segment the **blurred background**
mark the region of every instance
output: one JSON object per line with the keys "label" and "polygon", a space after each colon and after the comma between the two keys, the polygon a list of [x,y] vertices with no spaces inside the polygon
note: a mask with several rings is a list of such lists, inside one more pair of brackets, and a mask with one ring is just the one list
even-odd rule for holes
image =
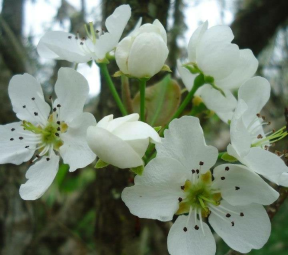
{"label": "blurred background", "polygon": [[[139,17],[143,17],[143,23],[151,22],[158,17],[167,30],[170,53],[167,62],[173,71],[174,78],[183,87],[175,68],[177,59],[187,57],[185,48],[193,31],[203,22],[209,20],[209,25],[226,24],[231,26],[235,36],[234,42],[242,49],[250,47],[259,60],[258,74],[267,78],[272,86],[272,96],[264,111],[266,118],[272,121],[272,128],[277,129],[285,125],[284,108],[288,103],[288,0],[148,0],[142,1],[127,0],[0,0],[0,121],[2,125],[17,120],[12,111],[7,91],[9,81],[13,75],[28,72],[40,81],[48,99],[52,93],[60,66],[72,66],[66,61],[48,61],[39,57],[36,50],[37,43],[46,31],[53,30],[69,31],[85,35],[83,24],[92,21],[96,28],[105,28],[104,21],[120,4],[127,3],[132,6],[132,15],[124,35],[134,27]],[[41,199],[32,202],[20,200],[19,186],[25,182],[25,173],[29,166],[29,162],[20,166],[8,165],[0,165],[0,254],[11,255],[87,254],[114,255],[167,255],[166,239],[170,224],[156,221],[139,219],[130,214],[120,197],[122,190],[133,182],[133,175],[128,171],[111,168],[96,170],[91,166],[68,174],[68,165],[62,165],[52,186]],[[107,87],[101,79],[97,64],[79,64],[78,70],[89,80],[90,96],[85,109],[94,113],[98,120],[105,115],[112,114],[121,116]],[[272,235],[263,249],[249,253],[257,255],[288,255],[288,200],[282,204],[272,222]],[[199,117],[203,126],[208,143],[217,146],[220,151],[224,151],[229,141],[229,127],[221,122],[216,116],[204,111]],[[217,255],[226,254],[230,249],[215,235],[217,242]],[[288,150],[287,139],[278,143],[272,150]],[[138,90],[134,80],[130,82],[132,96]],[[109,65],[111,75],[117,70],[114,62]],[[120,90],[120,79],[115,79],[116,88]],[[161,78],[162,73],[148,84],[152,84]]]}

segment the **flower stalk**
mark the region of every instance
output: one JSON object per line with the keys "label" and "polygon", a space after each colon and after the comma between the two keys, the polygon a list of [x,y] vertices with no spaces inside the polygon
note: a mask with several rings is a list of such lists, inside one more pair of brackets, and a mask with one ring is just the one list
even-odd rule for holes
{"label": "flower stalk", "polygon": [[145,97],[146,81],[148,80],[144,79],[139,79],[140,95],[140,120],[144,122],[145,122]]}

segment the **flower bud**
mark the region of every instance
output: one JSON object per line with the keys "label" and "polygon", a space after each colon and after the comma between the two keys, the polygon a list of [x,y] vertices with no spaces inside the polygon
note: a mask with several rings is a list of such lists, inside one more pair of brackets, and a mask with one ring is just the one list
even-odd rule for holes
{"label": "flower bud", "polygon": [[115,56],[117,64],[121,71],[124,74],[139,78],[149,78],[153,76],[161,70],[166,60],[168,55],[167,40],[167,35],[165,30],[159,20],[155,20],[152,24],[145,24],[128,36],[123,39],[118,45],[116,49]]}
{"label": "flower bud", "polygon": [[138,121],[140,115],[136,114],[131,114],[127,116],[113,119],[113,115],[106,116],[95,126],[89,127],[87,131],[87,141],[90,148],[102,161],[120,168],[132,168],[143,165],[142,157],[144,156],[150,140],[153,142],[162,142],[157,132],[150,126],[144,122]]}

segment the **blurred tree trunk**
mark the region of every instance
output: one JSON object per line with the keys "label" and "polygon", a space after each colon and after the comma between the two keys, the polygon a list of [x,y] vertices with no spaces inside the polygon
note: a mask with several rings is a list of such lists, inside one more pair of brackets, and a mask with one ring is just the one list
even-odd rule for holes
{"label": "blurred tree trunk", "polygon": [[[143,254],[147,248],[147,240],[152,233],[152,229],[154,229],[153,234],[155,239],[161,232],[159,227],[151,221],[144,221],[132,215],[121,199],[121,193],[124,188],[128,186],[132,176],[128,169],[116,169],[113,167],[109,167],[102,170],[98,170],[97,174],[95,190],[96,210],[95,238],[97,253],[105,255],[125,254],[126,255],[139,255]],[[103,21],[113,12],[115,8],[124,3],[129,3],[132,9],[132,15],[126,33],[133,28],[140,17],[144,18],[142,23],[152,23],[156,18],[160,20],[162,24],[166,27],[167,23],[168,12],[170,4],[170,0],[127,1],[119,0],[115,1],[107,0],[103,2]],[[108,88],[102,80],[99,108],[99,115],[102,117],[106,115],[114,113],[114,117],[119,117],[120,114]],[[152,254],[167,254],[166,241],[166,236],[161,235],[158,237],[164,239],[155,246]],[[112,78],[120,95],[120,78]],[[117,69],[115,65],[109,64],[109,72],[113,74]],[[149,225],[149,231],[143,231],[147,228]]]}

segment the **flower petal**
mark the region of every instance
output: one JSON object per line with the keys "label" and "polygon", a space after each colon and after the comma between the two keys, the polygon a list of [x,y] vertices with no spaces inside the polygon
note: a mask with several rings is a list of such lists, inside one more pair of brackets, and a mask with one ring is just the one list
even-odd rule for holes
{"label": "flower petal", "polygon": [[131,16],[131,9],[129,5],[122,5],[118,7],[117,7],[111,15],[106,19],[105,23],[108,33],[103,33],[97,41],[96,39],[95,51],[98,59],[100,60],[105,58],[105,55],[115,48],[120,39],[125,28]]}
{"label": "flower petal", "polygon": [[[122,125],[129,122],[133,122],[138,121],[139,117],[139,114],[137,113],[132,113],[134,114],[125,115],[127,116],[120,117],[113,119],[113,115],[112,114],[112,119],[107,126],[106,129],[110,131],[110,132],[114,132],[114,130],[118,128]],[[97,124],[97,127],[100,127],[98,126],[101,121]]]}
{"label": "flower petal", "polygon": [[35,200],[41,197],[44,193],[49,187],[53,181],[58,171],[59,160],[59,156],[56,156],[53,151],[50,157],[43,157],[33,165],[29,168],[26,174],[26,178],[28,179],[26,183],[21,185],[20,190],[20,195],[22,199],[27,200]]}
{"label": "flower petal", "polygon": [[45,102],[41,86],[36,79],[32,76],[28,74],[24,74],[22,75],[17,75],[13,76],[9,83],[8,90],[9,95],[13,107],[13,111],[16,113],[17,117],[21,120],[25,120],[34,124],[43,123],[41,124],[45,125],[50,112],[50,106]]}
{"label": "flower petal", "polygon": [[236,67],[235,68],[230,75],[221,80],[218,80],[216,85],[219,87],[231,90],[239,88],[241,84],[254,75],[257,70],[258,66],[258,61],[251,50],[249,49],[244,49],[239,51],[239,60]]}
{"label": "flower petal", "polygon": [[261,175],[271,181],[279,185],[281,181],[281,177],[283,173],[288,173],[288,168],[284,162],[280,157],[273,153],[258,147],[253,147],[247,155],[242,159],[242,163],[246,165],[249,169]]}
{"label": "flower petal", "polygon": [[208,21],[205,21],[204,23],[195,30],[190,38],[188,46],[188,55],[190,62],[196,62],[196,54],[197,48],[204,34],[207,30],[208,26]]}
{"label": "flower petal", "polygon": [[239,101],[236,109],[231,122],[230,132],[231,138],[231,143],[233,147],[236,151],[239,156],[243,157],[249,153],[252,141],[252,139],[250,134],[248,131],[246,126],[243,121],[243,116],[247,111],[247,105],[241,98]]}
{"label": "flower petal", "polygon": [[213,187],[220,190],[222,198],[232,205],[246,205],[254,203],[265,205],[269,205],[276,201],[280,194],[276,191],[269,185],[258,175],[246,168],[245,166],[233,164],[224,164],[216,167],[213,172],[214,179],[213,183]]}
{"label": "flower petal", "polygon": [[[32,149],[35,149],[35,144],[31,145],[26,141],[24,133],[25,134],[33,135],[33,133],[23,130],[23,127],[21,126],[21,122],[17,122],[13,123],[4,125],[0,125],[0,164],[5,164],[10,163],[18,165],[29,160],[33,155],[35,151]],[[19,139],[19,137],[23,137],[25,139]],[[29,146],[29,149],[24,147]]]}
{"label": "flower petal", "polygon": [[155,19],[153,23],[153,25],[159,29],[159,34],[160,34],[162,38],[166,45],[167,43],[167,35],[166,31],[161,22],[157,19]]}
{"label": "flower petal", "polygon": [[[187,225],[187,216],[183,216],[179,216],[171,228],[168,235],[168,250],[171,255],[214,255],[216,252],[216,245],[215,240],[211,231],[207,224],[203,221],[203,228],[205,235],[203,233],[200,229],[196,230],[194,226],[200,223],[196,223],[194,217],[190,217]],[[187,226],[187,231],[182,230]]]}
{"label": "flower petal", "polygon": [[237,65],[239,58],[239,49],[237,45],[230,43],[234,37],[231,29],[227,26],[215,26],[208,29],[204,34],[201,39],[197,48],[196,55],[197,63],[199,67],[204,73],[206,75],[212,76],[216,80],[222,79],[228,76],[234,69]]}
{"label": "flower petal", "polygon": [[159,135],[154,129],[154,128],[147,124],[143,122],[139,121],[136,121],[132,122],[128,122],[123,124],[117,128],[113,131],[113,134],[120,138],[124,140],[134,140],[150,138],[154,143],[159,142],[161,142],[161,139]]}
{"label": "flower petal", "polygon": [[187,68],[183,67],[181,62],[179,61],[181,60],[177,60],[177,69],[184,84],[187,90],[189,91],[193,88],[194,84],[194,81],[198,74],[194,74],[190,73],[190,72]]}
{"label": "flower petal", "polygon": [[68,123],[73,120],[73,118],[79,115],[83,112],[83,108],[89,92],[89,86],[87,80],[81,74],[74,70],[70,68],[60,68],[57,81],[55,85],[55,92],[57,96],[57,100],[55,100],[54,104],[55,108],[59,103],[61,105],[59,115],[59,119]]}
{"label": "flower petal", "polygon": [[125,74],[129,74],[128,65],[128,59],[132,45],[133,42],[132,37],[128,36],[121,40],[117,46],[115,53],[115,59],[118,66],[121,71]]}
{"label": "flower petal", "polygon": [[[157,73],[161,70],[167,58],[169,52],[167,46],[162,38],[159,34],[153,33],[149,33],[145,32],[140,34],[136,37],[130,50],[128,61],[128,67],[129,73],[133,76],[138,78],[151,77]],[[153,60],[151,63],[151,58]],[[143,27],[142,26],[139,30]]]}
{"label": "flower petal", "polygon": [[208,171],[215,163],[218,157],[218,151],[215,147],[211,146],[207,146],[204,138],[203,131],[200,125],[198,118],[189,116],[184,116],[179,119],[175,119],[169,124],[169,129],[164,131],[164,138],[162,139],[162,143],[156,143],[157,157],[166,157],[175,159],[185,166],[186,170],[188,171],[199,168],[200,161],[204,162],[204,165],[201,166],[201,172],[204,173]]}
{"label": "flower petal", "polygon": [[116,136],[110,132],[102,128],[99,128],[95,126],[90,126],[87,131],[87,138],[88,144],[93,152],[102,160],[107,163],[116,166],[120,168],[129,168],[138,166],[143,165],[143,161],[130,145]]}
{"label": "flower petal", "polygon": [[92,59],[92,53],[87,53],[88,50],[84,51],[83,46],[79,43],[85,43],[85,46],[89,47],[90,51],[93,50],[93,45],[89,38],[87,41],[83,42],[76,36],[70,33],[59,31],[49,31],[42,37],[37,46],[37,50],[40,57],[51,59],[66,60],[70,62],[85,63]]}
{"label": "flower petal", "polygon": [[135,176],[135,185],[124,189],[122,193],[122,199],[132,214],[142,218],[157,219],[163,221],[168,221],[172,219],[179,206],[178,198],[184,194],[181,188],[187,178],[186,172],[178,162],[172,159],[166,158],[155,158],[146,166],[142,176]]}
{"label": "flower petal", "polygon": [[[212,212],[209,218],[209,222],[217,234],[233,249],[242,253],[247,253],[251,251],[251,249],[258,249],[262,248],[267,241],[270,235],[271,229],[271,223],[266,211],[262,205],[253,204],[246,206],[232,206],[223,200],[220,205],[227,209],[227,213],[229,212],[232,216],[228,220],[224,221]],[[228,210],[232,211],[237,212],[237,214],[231,213]],[[234,222],[233,227],[231,222]]]}
{"label": "flower petal", "polygon": [[247,111],[243,117],[245,122],[247,126],[248,125],[256,118],[256,114],[259,113],[264,106],[268,101],[270,97],[270,93],[271,89],[270,83],[265,78],[256,76],[250,79],[245,82],[240,88],[238,93],[238,97],[239,101],[240,99],[244,100],[248,107]]}
{"label": "flower petal", "polygon": [[86,140],[86,136],[87,130],[89,126],[96,126],[96,121],[94,117],[91,113],[82,113],[82,114],[73,119],[73,121],[69,123],[68,131],[60,135],[60,136],[64,143],[60,148],[60,154],[63,159],[64,163],[69,164],[69,171],[72,172],[79,168],[83,168],[91,163],[95,160],[96,156],[91,150]]}
{"label": "flower petal", "polygon": [[[201,97],[203,100],[207,108],[213,111],[218,115],[219,112],[221,114],[228,113],[230,118],[232,114],[237,105],[237,101],[233,95],[229,90],[223,90],[225,94],[225,96],[223,96],[221,92],[215,89],[210,85],[204,85],[204,86],[200,88],[199,92],[198,92]],[[229,120],[225,118],[226,122]]]}

